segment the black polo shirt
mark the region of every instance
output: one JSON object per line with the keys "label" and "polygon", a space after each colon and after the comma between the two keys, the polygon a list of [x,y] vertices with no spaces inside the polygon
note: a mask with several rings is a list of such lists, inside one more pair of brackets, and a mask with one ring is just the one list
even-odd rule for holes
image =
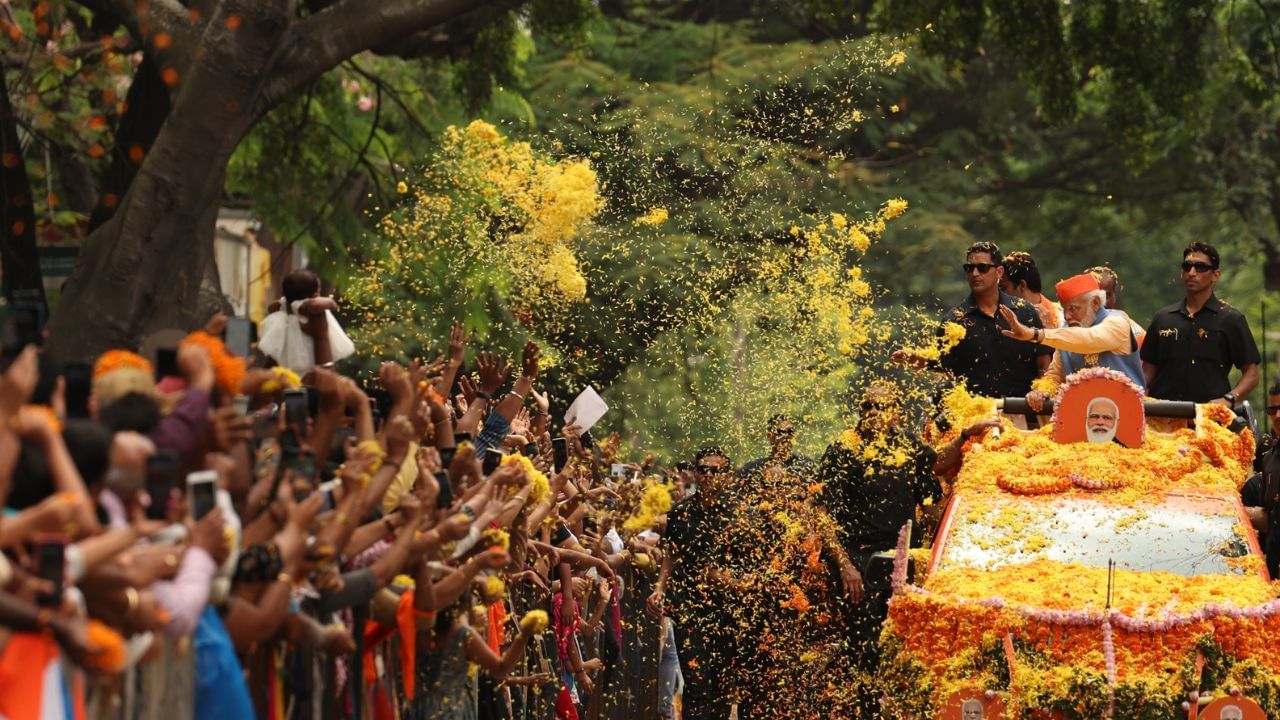
{"label": "black polo shirt", "polygon": [[907,461],[894,467],[878,459],[869,461],[837,442],[828,447],[818,468],[818,477],[823,486],[819,499],[837,525],[846,553],[851,555],[873,551],[883,551],[895,547],[900,529],[906,521],[914,519],[916,506],[924,503],[927,497],[935,502],[941,498],[941,487],[931,471],[937,458],[936,453],[913,436],[896,433],[889,446],[901,445],[908,455]]}
{"label": "black polo shirt", "polygon": [[1156,366],[1156,372],[1148,388],[1148,395],[1156,399],[1187,401],[1202,403],[1221,398],[1232,389],[1229,377],[1230,368],[1261,363],[1261,358],[1245,317],[1238,311],[1211,295],[1202,309],[1193,316],[1188,314],[1185,300],[1163,308],[1156,312],[1147,331],[1140,353],[1142,361]]}
{"label": "black polo shirt", "polygon": [[679,502],[669,512],[663,542],[664,549],[671,557],[670,595],[674,605],[686,612],[705,611],[710,589],[704,581],[704,574],[709,567],[726,565],[730,558],[732,541],[731,534],[736,505],[728,493],[723,492],[715,499],[710,501],[696,494]]}
{"label": "black polo shirt", "polygon": [[[943,320],[959,323],[966,328],[966,337],[940,359],[944,368],[963,378],[969,392],[988,397],[1023,397],[1030,391],[1032,382],[1039,374],[1038,357],[1052,355],[1053,349],[1045,345],[1016,340],[1000,334],[1002,329],[1010,329],[998,312],[994,317],[986,315],[978,306],[975,297],[971,293],[966,302],[949,311]],[[1023,325],[1042,329],[1042,323],[1034,307],[1023,299],[1000,292],[998,301],[1012,310]]]}

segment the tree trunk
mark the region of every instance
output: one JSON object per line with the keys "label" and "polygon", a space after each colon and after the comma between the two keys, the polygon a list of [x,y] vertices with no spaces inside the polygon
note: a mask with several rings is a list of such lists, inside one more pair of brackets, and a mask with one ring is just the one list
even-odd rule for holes
{"label": "tree trunk", "polygon": [[111,162],[103,176],[102,190],[92,214],[89,225],[90,231],[96,230],[114,215],[120,200],[126,193],[138,171],[140,163],[149,153],[171,109],[169,90],[161,78],[155,60],[145,56],[134,74],[126,99],[126,108],[119,120],[115,135],[115,147],[112,153]]}
{"label": "tree trunk", "polygon": [[33,301],[44,305],[45,299],[35,234],[35,216],[30,184],[17,133],[16,118],[12,110],[4,77],[0,71],[0,204],[0,268],[3,272],[3,286],[6,299]]}
{"label": "tree trunk", "polygon": [[263,77],[270,69],[270,51],[283,25],[261,19],[232,36],[212,39],[207,36],[225,26],[225,18],[213,17],[198,59],[191,65],[170,112],[116,212],[86,238],[70,281],[49,324],[49,350],[58,361],[88,360],[110,348],[137,348],[149,333],[168,328],[195,329],[215,307],[200,290],[209,286],[214,257],[214,230],[228,162],[235,148],[264,110],[258,103]]}

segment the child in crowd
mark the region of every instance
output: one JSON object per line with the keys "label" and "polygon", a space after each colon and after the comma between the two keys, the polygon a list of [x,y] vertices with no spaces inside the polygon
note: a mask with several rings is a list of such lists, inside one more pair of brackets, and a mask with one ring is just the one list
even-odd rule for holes
{"label": "child in crowd", "polygon": [[[341,360],[353,354],[356,348],[332,313],[338,310],[338,305],[332,298],[320,296],[321,284],[317,275],[309,270],[292,272],[283,279],[282,286],[284,296],[278,303],[279,307],[263,319],[258,348],[277,363],[300,374],[305,374],[317,365]],[[327,343],[327,351],[316,346],[322,342]]]}

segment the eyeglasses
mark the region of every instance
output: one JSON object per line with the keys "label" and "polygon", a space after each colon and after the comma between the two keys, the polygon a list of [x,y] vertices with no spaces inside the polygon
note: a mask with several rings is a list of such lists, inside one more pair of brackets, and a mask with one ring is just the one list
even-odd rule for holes
{"label": "eyeglasses", "polygon": [[1280,405],[1266,405],[1266,413],[1269,415],[1280,413]]}
{"label": "eyeglasses", "polygon": [[864,411],[868,411],[873,409],[880,411],[887,409],[890,406],[886,403],[867,400],[861,403],[861,409]]}
{"label": "eyeglasses", "polygon": [[999,266],[998,265],[989,263],[965,263],[961,266],[966,275],[976,270],[977,270],[979,274],[985,274],[994,268]]}
{"label": "eyeglasses", "polygon": [[1189,272],[1193,269],[1198,273],[1203,274],[1218,269],[1208,263],[1200,262],[1181,262],[1181,268],[1182,272]]}
{"label": "eyeglasses", "polygon": [[723,474],[728,472],[728,466],[700,466],[696,469],[700,473],[709,475],[718,474]]}

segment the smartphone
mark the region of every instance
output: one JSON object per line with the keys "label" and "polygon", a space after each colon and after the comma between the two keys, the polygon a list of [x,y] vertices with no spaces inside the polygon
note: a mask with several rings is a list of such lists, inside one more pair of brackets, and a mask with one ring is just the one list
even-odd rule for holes
{"label": "smartphone", "polygon": [[438,450],[440,458],[441,466],[445,470],[449,469],[453,462],[456,452],[456,447],[452,447],[448,448],[442,448]]}
{"label": "smartphone", "polygon": [[286,418],[286,425],[295,429],[300,437],[305,437],[307,432],[308,408],[308,401],[305,391],[300,389],[293,389],[284,391],[284,406]]}
{"label": "smartphone", "polygon": [[539,454],[537,443],[532,442],[525,445],[523,449],[523,453],[526,457],[533,458]]}
{"label": "smartphone", "polygon": [[314,482],[316,475],[316,459],[314,454],[310,449],[304,448],[293,454],[287,459],[287,467],[296,475]]}
{"label": "smartphone", "polygon": [[612,463],[610,473],[613,477],[620,478],[625,477],[627,473],[627,467],[625,464],[617,463]]}
{"label": "smartphone", "polygon": [[552,443],[553,447],[553,465],[556,473],[561,472],[568,462],[568,447],[566,438],[561,437],[553,439]]}
{"label": "smartphone", "polygon": [[204,470],[188,474],[186,480],[191,517],[197,521],[201,519],[216,507],[216,493],[218,477],[217,471],[211,470]]}
{"label": "smartphone", "polygon": [[84,363],[69,363],[63,366],[65,412],[67,418],[85,419],[89,417],[89,398],[91,393],[92,367]]}
{"label": "smartphone", "polygon": [[253,413],[251,417],[251,424],[255,439],[262,439],[268,437],[274,437],[278,430],[278,418],[280,407],[277,403],[272,404]]}
{"label": "smartphone", "polygon": [[320,512],[327,512],[336,508],[336,498],[334,492],[335,488],[340,485],[340,480],[332,480],[320,485],[318,489],[323,493],[324,501]]}
{"label": "smartphone", "polygon": [[594,448],[594,441],[592,437],[589,432],[585,432],[581,435],[580,440],[583,448],[588,449]]}
{"label": "smartphone", "polygon": [[0,371],[6,370],[28,345],[40,345],[42,341],[40,315],[32,308],[26,306],[30,303],[13,303],[0,309]]}
{"label": "smartphone", "polygon": [[438,483],[439,491],[437,498],[437,506],[440,508],[448,508],[453,502],[452,489],[446,472],[440,471],[435,474],[435,479]]}
{"label": "smartphone", "polygon": [[147,458],[145,488],[151,501],[145,512],[147,519],[162,520],[167,518],[168,503],[172,490],[176,487],[179,473],[178,457],[174,454],[169,452],[160,452]]}
{"label": "smartphone", "polygon": [[237,395],[232,400],[232,404],[238,416],[247,416],[250,402],[250,397],[243,395]]}
{"label": "smartphone", "polygon": [[40,607],[52,608],[60,606],[63,594],[63,586],[65,575],[65,556],[66,538],[59,535],[43,535],[37,541],[37,577],[53,584],[53,590],[47,593],[38,593],[36,601]]}
{"label": "smartphone", "polygon": [[494,448],[490,448],[485,452],[483,460],[483,474],[488,475],[495,471],[500,465],[502,457],[502,453],[498,450]]}
{"label": "smartphone", "polygon": [[229,351],[240,357],[247,357],[250,351],[252,324],[250,319],[242,317],[228,317],[224,337],[224,342]]}
{"label": "smartphone", "polygon": [[455,446],[459,446],[464,442],[473,442],[473,436],[471,433],[463,432],[455,432],[454,435]]}
{"label": "smartphone", "polygon": [[155,379],[159,381],[167,377],[178,377],[182,375],[177,360],[177,349],[172,347],[161,347],[156,350],[156,362],[154,367]]}

